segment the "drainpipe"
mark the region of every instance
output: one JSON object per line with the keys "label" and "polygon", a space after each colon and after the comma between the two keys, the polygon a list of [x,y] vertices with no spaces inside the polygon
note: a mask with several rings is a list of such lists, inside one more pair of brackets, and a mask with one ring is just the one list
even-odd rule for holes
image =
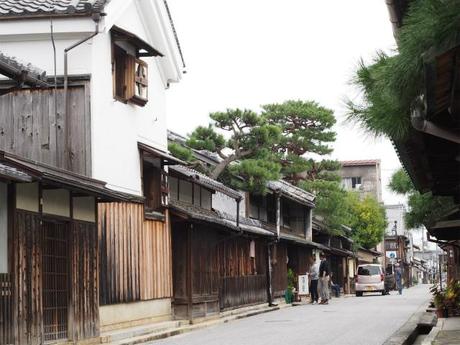
{"label": "drainpipe", "polygon": [[275,196],[276,198],[276,231],[277,239],[281,238],[280,237],[280,232],[281,214],[281,209],[280,194],[278,191]]}
{"label": "drainpipe", "polygon": [[95,29],[94,33],[87,37],[64,49],[64,109],[65,131],[66,144],[65,151],[65,156],[68,160],[68,165],[65,167],[71,171],[71,152],[70,148],[71,144],[69,122],[70,124],[69,106],[68,83],[68,52],[73,49],[94,37],[99,33],[99,24],[101,13],[93,13],[93,19],[95,22]]}
{"label": "drainpipe", "polygon": [[432,122],[424,119],[422,115],[422,110],[417,106],[413,111],[411,117],[411,123],[414,128],[419,131],[425,133],[459,144],[460,144],[460,135],[452,131],[438,126]]}
{"label": "drainpipe", "polygon": [[237,228],[239,228],[240,220],[240,203],[242,199],[241,198],[241,197],[236,200],[236,224]]}
{"label": "drainpipe", "polygon": [[278,304],[273,303],[273,298],[272,277],[272,270],[273,272],[271,256],[272,258],[272,246],[277,243],[277,240],[273,241],[271,241],[267,243],[267,289],[268,305],[271,306],[275,306]]}

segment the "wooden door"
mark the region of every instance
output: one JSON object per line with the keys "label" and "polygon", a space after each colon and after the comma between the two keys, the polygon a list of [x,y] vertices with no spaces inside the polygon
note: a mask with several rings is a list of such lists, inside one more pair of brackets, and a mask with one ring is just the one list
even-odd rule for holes
{"label": "wooden door", "polygon": [[43,221],[43,270],[42,274],[43,284],[43,314],[44,342],[50,342],[60,340],[67,339],[68,335],[68,312],[69,290],[69,228],[67,224],[54,222]]}

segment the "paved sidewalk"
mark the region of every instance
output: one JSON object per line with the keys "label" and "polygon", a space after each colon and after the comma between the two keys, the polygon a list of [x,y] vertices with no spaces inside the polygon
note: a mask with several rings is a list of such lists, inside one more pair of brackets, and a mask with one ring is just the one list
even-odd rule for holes
{"label": "paved sidewalk", "polygon": [[434,340],[430,343],[433,345],[460,345],[460,317],[451,317],[449,318],[439,320],[440,324],[438,328],[438,331],[434,338]]}

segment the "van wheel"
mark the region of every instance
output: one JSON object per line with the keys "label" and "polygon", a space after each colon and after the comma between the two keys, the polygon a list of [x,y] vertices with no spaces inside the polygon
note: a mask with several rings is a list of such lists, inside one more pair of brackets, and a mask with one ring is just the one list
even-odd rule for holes
{"label": "van wheel", "polygon": [[361,297],[363,294],[363,292],[358,292],[357,290],[356,295],[356,297]]}
{"label": "van wheel", "polygon": [[382,295],[385,296],[387,294],[386,291],[382,291]]}

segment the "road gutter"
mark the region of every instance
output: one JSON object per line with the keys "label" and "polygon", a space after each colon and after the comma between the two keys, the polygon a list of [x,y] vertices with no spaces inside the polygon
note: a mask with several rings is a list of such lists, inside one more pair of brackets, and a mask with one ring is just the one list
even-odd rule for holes
{"label": "road gutter", "polygon": [[426,334],[427,328],[431,328],[436,326],[437,321],[437,317],[431,312],[426,312],[426,307],[427,301],[424,301],[420,307],[412,315],[407,322],[385,341],[383,345],[410,345],[414,343],[416,339],[419,334]]}

